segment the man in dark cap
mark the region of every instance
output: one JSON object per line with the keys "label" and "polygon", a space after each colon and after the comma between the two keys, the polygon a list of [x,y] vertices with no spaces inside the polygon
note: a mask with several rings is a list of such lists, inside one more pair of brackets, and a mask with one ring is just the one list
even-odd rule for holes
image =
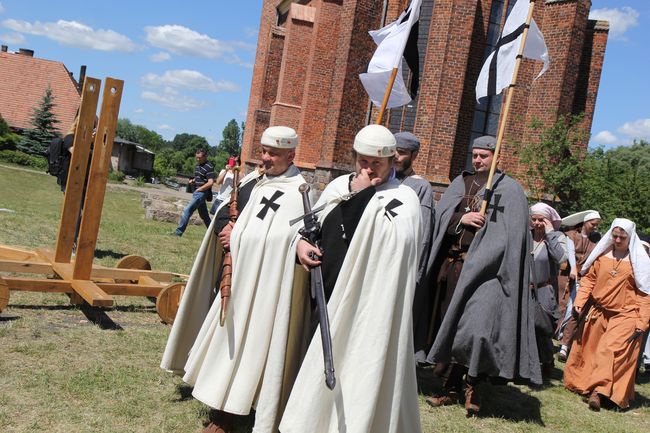
{"label": "man in dark cap", "polygon": [[529,216],[526,196],[518,183],[500,171],[495,172],[489,205],[484,216],[480,212],[496,143],[495,137],[483,136],[474,140],[472,148],[472,171],[464,172],[454,180],[436,206],[431,248],[427,277],[435,285],[432,329],[437,329],[435,340],[427,358],[428,362],[436,364],[435,373],[444,378],[442,395],[427,398],[427,402],[435,407],[459,402],[461,393],[465,388],[465,405],[468,415],[476,415],[480,409],[480,384],[488,377],[499,382],[515,380],[542,383],[536,343],[533,315],[533,305],[528,287],[530,252]]}
{"label": "man in dark cap", "polygon": [[420,201],[422,232],[421,245],[422,251],[418,267],[418,276],[413,305],[414,319],[413,323],[414,333],[414,346],[416,362],[424,363],[431,343],[427,344],[427,339],[430,321],[430,314],[432,299],[430,295],[430,286],[424,277],[426,270],[429,254],[433,213],[433,191],[429,181],[416,174],[413,167],[413,163],[418,155],[420,147],[420,141],[415,135],[409,132],[399,132],[394,135],[396,142],[396,151],[394,161],[397,179],[404,185],[409,187],[415,191]]}

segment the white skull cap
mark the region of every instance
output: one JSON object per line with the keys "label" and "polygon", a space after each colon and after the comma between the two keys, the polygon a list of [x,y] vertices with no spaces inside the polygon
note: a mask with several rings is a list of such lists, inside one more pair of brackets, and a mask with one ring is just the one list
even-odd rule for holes
{"label": "white skull cap", "polygon": [[262,145],[276,148],[287,149],[293,149],[297,147],[298,143],[298,135],[294,129],[284,126],[273,126],[266,129],[263,133],[260,141]]}
{"label": "white skull cap", "polygon": [[364,127],[356,134],[353,146],[353,149],[359,154],[374,157],[390,157],[395,154],[396,146],[396,139],[389,129],[381,125],[372,124]]}

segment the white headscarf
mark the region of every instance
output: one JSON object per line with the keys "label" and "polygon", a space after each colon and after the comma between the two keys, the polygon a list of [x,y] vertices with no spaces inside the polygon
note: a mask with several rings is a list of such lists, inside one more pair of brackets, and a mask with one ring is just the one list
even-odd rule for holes
{"label": "white headscarf", "polygon": [[559,230],[562,220],[560,216],[554,208],[544,203],[540,202],[530,207],[530,215],[541,215],[550,221],[554,229]]}
{"label": "white headscarf", "polygon": [[630,240],[628,248],[629,252],[629,256],[634,274],[637,288],[641,291],[650,295],[650,258],[643,248],[641,241],[636,232],[636,226],[633,221],[623,218],[617,218],[612,223],[609,230],[600,240],[587,259],[582,267],[581,275],[584,275],[597,258],[608,251],[613,244],[612,232],[615,227],[619,227],[626,232]]}
{"label": "white headscarf", "polygon": [[575,213],[566,217],[562,219],[562,225],[568,227],[572,227],[581,223],[594,219],[601,219],[600,215],[597,211],[593,210],[586,210],[588,211],[583,211]]}

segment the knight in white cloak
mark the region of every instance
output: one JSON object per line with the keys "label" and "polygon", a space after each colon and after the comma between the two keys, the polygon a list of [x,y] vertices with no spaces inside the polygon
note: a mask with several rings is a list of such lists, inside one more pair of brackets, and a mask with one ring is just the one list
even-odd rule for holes
{"label": "knight in white cloak", "polygon": [[[295,242],[298,226],[290,227],[288,221],[303,214],[302,199],[298,189],[305,180],[293,163],[298,137],[292,128],[277,126],[266,129],[261,138],[264,174],[256,171],[244,177],[240,183],[237,204],[239,215],[235,223],[228,219],[229,200],[221,205],[204,239],[197,256],[164,352],[161,368],[182,375],[184,381],[194,387],[192,396],[219,412],[204,431],[212,433],[229,431],[235,415],[246,415],[255,407],[255,426],[253,431],[257,433],[277,431],[277,424],[307,346],[309,325],[309,304],[306,273],[295,261]],[[229,248],[232,260],[232,292],[226,312],[224,325],[220,326],[221,300],[213,291],[220,272],[224,248]]]}
{"label": "knight in white cloak", "polygon": [[[325,290],[329,297],[328,305],[335,372],[337,381],[333,391],[327,388],[323,379],[323,356],[319,331],[315,333],[295,383],[280,425],[281,433],[323,433],[416,433],[421,432],[412,335],[412,303],[417,277],[421,230],[420,203],[414,191],[397,180],[392,167],[396,141],[388,129],[379,125],[365,126],[356,136],[353,147],[357,173],[338,177],[326,187],[315,207],[326,205],[318,217],[322,224],[322,251],[302,239],[297,246],[298,259],[307,268],[321,264]],[[312,259],[310,253],[321,257]]]}
{"label": "knight in white cloak", "polygon": [[472,171],[466,171],[454,179],[436,206],[428,275],[436,285],[436,310],[432,311],[437,324],[437,333],[426,361],[436,365],[434,372],[443,377],[443,394],[425,399],[433,407],[458,403],[464,390],[467,416],[475,415],[481,410],[480,384],[487,378],[493,381],[525,381],[541,384],[541,375],[534,326],[534,306],[529,288],[530,250],[531,243],[527,200],[523,190],[517,182],[500,171],[495,172],[492,198],[484,216],[479,212],[496,144],[495,137],[485,136],[474,140],[472,148]]}

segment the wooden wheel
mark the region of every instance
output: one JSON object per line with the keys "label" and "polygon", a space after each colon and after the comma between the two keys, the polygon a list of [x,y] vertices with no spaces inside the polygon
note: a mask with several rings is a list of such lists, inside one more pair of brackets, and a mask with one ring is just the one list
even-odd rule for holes
{"label": "wooden wheel", "polygon": [[156,309],[163,322],[170,325],[173,324],[176,315],[179,307],[181,297],[186,284],[185,282],[180,282],[178,283],[171,283],[160,291],[156,300]]}
{"label": "wooden wheel", "polygon": [[[143,257],[135,255],[127,255],[119,260],[116,265],[116,268],[121,269],[151,270],[152,269],[151,265],[149,261]],[[137,280],[133,280],[115,279],[115,283],[137,283]]]}
{"label": "wooden wheel", "polygon": [[7,306],[8,305],[10,292],[9,291],[8,286],[2,278],[0,278],[0,312],[2,312]]}

